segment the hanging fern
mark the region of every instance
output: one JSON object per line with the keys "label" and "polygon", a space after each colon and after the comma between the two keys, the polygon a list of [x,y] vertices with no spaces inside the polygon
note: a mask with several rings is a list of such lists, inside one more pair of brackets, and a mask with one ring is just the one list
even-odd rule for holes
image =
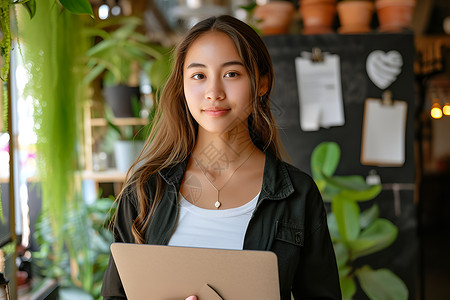
{"label": "hanging fern", "polygon": [[6,131],[8,130],[8,102],[7,85],[9,70],[10,61],[11,43],[10,14],[10,4],[9,0],[0,0],[0,34],[1,32],[0,41],[0,47],[1,61],[2,63],[0,71],[0,77],[2,85],[1,92],[2,90],[2,110],[3,130]]}
{"label": "hanging fern", "polygon": [[3,36],[0,42],[0,48],[1,56],[3,60],[3,64],[1,68],[1,74],[0,76],[2,81],[7,82],[8,79],[11,48],[11,39],[10,16],[10,8],[11,4],[10,4],[9,0],[0,0],[0,23],[1,29]]}
{"label": "hanging fern", "polygon": [[59,264],[63,262],[65,249],[71,245],[67,240],[73,238],[67,230],[67,221],[68,211],[75,209],[79,206],[81,202],[79,178],[76,177],[79,163],[78,140],[82,131],[81,113],[82,103],[85,98],[84,92],[81,88],[82,73],[77,60],[86,51],[87,45],[81,34],[83,23],[82,17],[74,15],[67,10],[61,10],[54,0],[41,0],[36,2],[37,6],[34,18],[30,20],[22,8],[18,14],[19,20],[19,34],[22,38],[22,48],[26,67],[31,77],[25,92],[34,98],[35,110],[35,131],[37,135],[37,158],[42,188],[43,213],[50,223],[55,238],[52,248],[55,258],[54,263]]}

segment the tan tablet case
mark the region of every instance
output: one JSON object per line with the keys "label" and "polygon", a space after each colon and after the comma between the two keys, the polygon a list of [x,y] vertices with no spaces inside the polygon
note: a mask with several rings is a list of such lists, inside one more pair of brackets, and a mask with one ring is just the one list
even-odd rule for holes
{"label": "tan tablet case", "polygon": [[197,295],[199,300],[213,300],[222,299],[229,300],[252,299],[265,300],[280,300],[277,258],[272,251],[230,250],[180,247],[117,243],[113,243],[110,248],[128,299],[132,300],[145,299],[168,300],[182,300],[191,295]]}

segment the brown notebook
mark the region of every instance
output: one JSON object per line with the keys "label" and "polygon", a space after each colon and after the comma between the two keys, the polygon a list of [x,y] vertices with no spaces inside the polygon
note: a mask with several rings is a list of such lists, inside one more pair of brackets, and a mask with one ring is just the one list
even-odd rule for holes
{"label": "brown notebook", "polygon": [[113,243],[110,248],[128,299],[133,300],[144,299],[167,300],[182,300],[191,295],[196,295],[199,300],[216,300],[220,299],[231,300],[243,299],[274,300],[280,299],[277,258],[273,252],[265,251],[215,249],[163,246],[139,244]]}

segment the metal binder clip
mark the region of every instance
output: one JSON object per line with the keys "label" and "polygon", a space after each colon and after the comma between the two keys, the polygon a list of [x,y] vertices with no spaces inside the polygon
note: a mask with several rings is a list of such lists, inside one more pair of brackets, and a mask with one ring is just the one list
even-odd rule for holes
{"label": "metal binder clip", "polygon": [[369,175],[366,178],[366,183],[370,185],[376,185],[381,184],[381,179],[376,170],[373,169],[369,171]]}
{"label": "metal binder clip", "polygon": [[312,55],[311,60],[314,62],[323,62],[324,60],[324,58],[321,49],[318,47],[313,47],[312,50]]}
{"label": "metal binder clip", "polygon": [[383,92],[382,97],[382,101],[383,105],[392,105],[393,103],[392,96],[392,92],[389,90],[387,90]]}

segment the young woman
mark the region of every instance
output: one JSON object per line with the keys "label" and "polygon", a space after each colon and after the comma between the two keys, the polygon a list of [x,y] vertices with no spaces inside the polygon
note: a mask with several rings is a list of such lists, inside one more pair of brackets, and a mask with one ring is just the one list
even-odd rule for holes
{"label": "young woman", "polygon": [[[145,149],[138,160],[140,167],[130,175],[119,198],[114,223],[115,240],[119,242],[234,249],[269,250],[275,252],[278,257],[281,299],[291,299],[291,293],[298,299],[340,299],[341,295],[335,257],[327,226],[326,215],[319,191],[309,176],[281,160],[281,150],[276,126],[270,110],[270,97],[274,76],[270,56],[262,40],[250,26],[230,16],[210,17],[191,28],[176,50],[173,71],[162,93],[154,126]],[[114,262],[111,258],[104,277],[102,293],[105,299],[125,297]]]}

